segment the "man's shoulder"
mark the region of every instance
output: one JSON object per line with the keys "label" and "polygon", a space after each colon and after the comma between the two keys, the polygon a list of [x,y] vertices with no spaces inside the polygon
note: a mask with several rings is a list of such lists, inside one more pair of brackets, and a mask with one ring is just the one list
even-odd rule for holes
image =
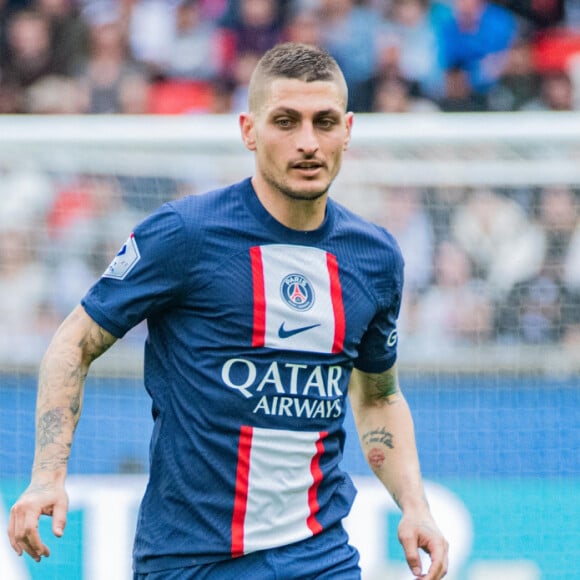
{"label": "man's shoulder", "polygon": [[337,201],[332,200],[328,202],[332,204],[337,216],[338,226],[338,230],[344,232],[348,232],[348,235],[361,237],[370,243],[374,243],[381,246],[393,248],[398,250],[398,245],[393,235],[385,228],[354,212]]}

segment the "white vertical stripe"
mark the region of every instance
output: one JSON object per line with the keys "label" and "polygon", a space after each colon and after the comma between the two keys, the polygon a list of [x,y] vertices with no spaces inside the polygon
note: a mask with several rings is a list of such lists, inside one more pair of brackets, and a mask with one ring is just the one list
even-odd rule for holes
{"label": "white vertical stripe", "polygon": [[[270,245],[261,247],[264,275],[266,307],[266,320],[265,347],[277,349],[324,353],[332,352],[335,327],[326,252],[317,248],[289,245]],[[285,278],[291,274],[299,274],[307,279],[314,293],[314,301],[310,309],[301,311],[290,306],[281,296],[281,286]],[[280,328],[291,331],[313,325],[317,326],[289,336],[280,336]]]}
{"label": "white vertical stripe", "polygon": [[316,443],[320,436],[318,432],[302,432],[257,428],[253,430],[248,487],[247,505],[244,526],[244,552],[248,553],[301,540],[311,536],[312,532],[307,525],[307,519],[310,514],[308,499],[308,491],[314,482],[310,468],[312,459],[316,454]]}

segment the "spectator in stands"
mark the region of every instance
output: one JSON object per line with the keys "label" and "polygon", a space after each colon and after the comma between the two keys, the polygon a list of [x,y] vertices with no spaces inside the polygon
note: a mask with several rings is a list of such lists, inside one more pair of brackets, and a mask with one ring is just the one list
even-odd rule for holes
{"label": "spectator in stands", "polygon": [[104,113],[118,113],[122,111],[121,97],[124,82],[130,82],[136,75],[145,78],[142,70],[130,57],[128,53],[125,28],[118,12],[108,13],[93,14],[93,19],[90,23],[90,45],[88,57],[77,77],[88,97],[88,107],[87,112],[95,114]]}
{"label": "spectator in stands", "polygon": [[71,114],[82,114],[86,112],[88,104],[86,94],[75,79],[62,75],[48,75],[41,78],[32,85],[25,91],[23,108],[26,113],[35,114],[58,114],[62,115]]}
{"label": "spectator in stands", "polygon": [[[433,254],[434,240],[433,225],[430,216],[426,210],[423,201],[423,193],[418,187],[393,187],[382,190],[383,210],[378,221],[394,235],[400,245],[405,261],[405,284],[407,293],[415,294],[423,292],[431,281],[433,266]],[[376,213],[373,219],[377,220]]]}
{"label": "spectator in stands", "polygon": [[488,109],[486,96],[476,92],[470,84],[467,72],[460,66],[448,67],[445,72],[444,89],[444,93],[439,102],[440,109],[444,112],[458,113],[463,112],[484,112]]}
{"label": "spectator in stands", "polygon": [[295,8],[289,15],[283,30],[284,41],[295,42],[316,45],[321,45],[320,30],[320,18],[317,10],[310,8],[299,9]]}
{"label": "spectator in stands", "polygon": [[574,91],[574,87],[571,79],[569,75],[566,71],[554,71],[543,75],[541,81],[540,92],[538,96],[523,107],[524,110],[535,111],[571,111],[575,110]]}
{"label": "spectator in stands", "polygon": [[[221,32],[214,21],[203,17],[201,0],[179,0],[174,12],[175,20],[175,28],[168,51],[163,63],[159,61],[153,67],[149,62],[150,76],[153,80],[149,96],[149,112],[155,114],[175,114],[208,113],[214,112],[214,88],[218,89],[217,79],[221,79],[225,68],[225,59]],[[136,88],[134,81],[131,85]]]}
{"label": "spectator in stands", "polygon": [[545,344],[559,342],[565,334],[565,326],[569,317],[565,314],[573,312],[567,310],[571,303],[570,297],[561,279],[561,262],[555,260],[553,256],[547,256],[541,268],[535,276],[517,283],[510,292],[505,301],[500,304],[497,313],[497,333],[502,341],[513,342],[521,342],[531,344]]}
{"label": "spectator in stands", "polygon": [[248,92],[250,79],[254,69],[262,54],[252,50],[238,52],[231,75],[234,87],[232,92],[231,101],[231,108],[230,112],[237,113],[244,111],[247,107]]}
{"label": "spectator in stands", "polygon": [[192,80],[211,81],[219,75],[224,67],[219,41],[217,25],[212,21],[203,17],[201,0],[181,0],[176,10],[176,32],[172,42],[165,69],[166,76]]}
{"label": "spectator in stands", "polygon": [[543,232],[539,226],[532,223],[521,206],[513,200],[493,190],[481,188],[472,192],[461,206],[457,207],[451,219],[451,232],[461,248],[466,252],[476,269],[476,274],[486,281],[494,297],[505,297],[514,285],[537,274],[541,268],[545,245]]}
{"label": "spectator in stands", "polygon": [[449,239],[452,220],[458,207],[465,203],[471,193],[468,188],[457,185],[449,185],[447,186],[440,186],[426,189],[424,193],[425,206],[431,218],[435,239],[435,246]]}
{"label": "spectator in stands", "polygon": [[224,53],[228,62],[226,64],[226,73],[233,74],[237,66],[237,58],[251,54],[260,56],[267,50],[283,39],[283,21],[277,0],[239,0],[236,12],[228,25],[223,28],[225,34],[224,43]]}
{"label": "spectator in stands", "polygon": [[563,340],[564,346],[569,348],[571,353],[576,353],[580,352],[580,204],[579,195],[576,191],[575,202],[575,206],[576,224],[569,241],[568,247],[563,260],[563,282],[567,291],[567,295],[569,300],[569,305],[565,314],[565,326]]}
{"label": "spectator in stands", "polygon": [[12,363],[36,361],[46,346],[48,335],[43,335],[43,330],[48,329],[43,322],[50,318],[49,327],[57,321],[47,307],[49,291],[52,287],[45,261],[39,255],[40,243],[43,239],[43,215],[53,196],[52,183],[40,173],[25,171],[14,171],[0,174],[0,352],[10,352]]}
{"label": "spectator in stands", "polygon": [[349,98],[348,109],[354,111],[371,111],[373,102],[374,81],[378,68],[379,19],[377,13],[366,6],[357,3],[353,0],[321,0],[320,4],[321,26],[320,30],[322,44],[332,55],[336,59],[344,73],[349,89]]}
{"label": "spectator in stands", "polygon": [[373,106],[371,112],[382,113],[434,112],[441,110],[436,103],[419,95],[413,95],[415,85],[411,85],[406,79],[399,77],[386,77],[377,81],[374,89]]}
{"label": "spectator in stands", "polygon": [[3,83],[0,77],[0,115],[15,114],[24,112],[25,108],[25,96],[23,90],[12,83],[4,82]]}
{"label": "spectator in stands", "polygon": [[[34,233],[32,226],[3,223],[0,227],[0,352],[11,352],[11,363],[36,361],[46,344],[38,344],[39,339],[48,339],[48,335],[41,336],[43,330],[48,331],[48,327],[57,322],[57,318],[49,307],[46,292],[50,285],[49,273],[43,262],[36,255]],[[50,325],[44,325],[48,319]]]}
{"label": "spectator in stands", "polygon": [[212,92],[211,107],[209,111],[210,114],[228,114],[235,110],[239,110],[238,105],[234,106],[234,94],[237,87],[234,79],[230,75],[219,77],[212,82],[211,88]]}
{"label": "spectator in stands", "polygon": [[407,339],[411,347],[415,346],[423,348],[426,356],[444,352],[448,348],[469,345],[479,345],[487,342],[492,338],[493,322],[493,304],[487,292],[487,285],[474,277],[469,257],[462,248],[452,241],[444,241],[436,248],[434,264],[434,282],[418,300],[413,312],[410,316]]}
{"label": "spectator in stands", "polygon": [[523,37],[516,40],[508,50],[504,69],[496,85],[491,88],[488,97],[488,106],[491,111],[518,111],[529,106],[533,100],[539,97],[541,85],[541,76],[537,71],[533,63],[531,41]]}
{"label": "spectator in stands", "polygon": [[[102,273],[107,265],[107,261],[113,251],[113,246],[121,242],[117,234],[136,219],[141,218],[141,214],[131,209],[125,204],[117,181],[111,177],[84,175],[60,184],[53,201],[47,213],[48,243],[47,260],[51,265],[54,284],[60,290],[52,298],[53,309],[63,318],[73,304],[77,302],[92,279]],[[141,196],[148,196],[142,191]]]}
{"label": "spectator in stands", "polygon": [[77,3],[73,0],[32,0],[32,6],[40,13],[49,19],[50,25],[54,58],[58,71],[65,75],[73,75],[88,53],[89,33],[87,23],[82,17]]}
{"label": "spectator in stands", "polygon": [[580,200],[577,193],[570,186],[560,186],[544,187],[540,192],[539,209],[539,222],[546,236],[546,263],[555,265],[552,269],[554,284],[560,291],[562,307],[561,320],[561,337],[564,342],[571,342],[576,326],[580,324]]}
{"label": "spectator in stands", "polygon": [[567,185],[545,187],[540,191],[539,220],[546,236],[546,262],[555,264],[554,273],[554,282],[559,286],[562,297],[562,340],[567,341],[569,332],[575,325],[580,324],[580,199],[577,192]]}
{"label": "spectator in stands", "polygon": [[145,75],[136,74],[127,76],[120,85],[118,95],[119,113],[127,115],[143,115],[151,113],[151,95],[152,89],[151,84]]}
{"label": "spectator in stands", "polygon": [[379,42],[380,59],[379,64],[379,74],[394,68],[400,76],[409,82],[416,84],[421,95],[435,100],[443,95],[444,81],[437,30],[430,13],[430,0],[393,0],[387,4],[388,9],[381,27]]}
{"label": "spectator in stands", "polygon": [[126,0],[122,10],[118,7],[110,6],[108,10],[114,13],[121,29],[127,25],[127,37],[128,53],[145,68],[149,77],[154,79],[160,76],[164,76],[165,69],[170,59],[176,36],[176,0]]}
{"label": "spectator in stands", "polygon": [[13,13],[25,8],[29,5],[29,0],[0,0],[0,55],[5,54],[7,47],[6,36],[7,26]]}
{"label": "spectator in stands", "polygon": [[538,203],[538,220],[546,239],[546,253],[554,258],[554,259],[562,264],[569,249],[571,240],[579,225],[580,212],[578,206],[578,201],[575,193],[570,186],[562,185],[541,187]]}
{"label": "spectator in stands", "polygon": [[[235,27],[240,20],[241,8],[242,0],[221,0],[215,3],[222,5],[221,16],[218,21],[225,27]],[[276,0],[276,7],[281,22],[285,22],[288,14],[296,8],[300,10],[306,7],[301,0]],[[208,3],[213,3],[215,0],[204,0]],[[319,0],[312,0],[317,4]]]}
{"label": "spectator in stands", "polygon": [[203,18],[212,22],[217,23],[224,15],[228,4],[228,0],[200,0],[200,4]]}
{"label": "spectator in stands", "polygon": [[486,95],[492,86],[496,84],[505,67],[506,52],[517,36],[516,20],[510,12],[499,5],[482,0],[454,0],[452,7],[447,16],[441,20],[439,38],[443,66],[448,70],[461,70],[465,72],[467,83],[476,94]]}
{"label": "spectator in stands", "polygon": [[569,186],[556,185],[543,187],[539,192],[537,207],[537,219],[544,238],[543,251],[543,262],[538,273],[517,284],[498,313],[498,330],[503,340],[520,341],[528,343],[574,342],[574,338],[580,318],[580,210],[577,195]]}
{"label": "spectator in stands", "polygon": [[577,218],[577,222],[573,232],[570,238],[567,250],[564,256],[564,270],[563,274],[565,283],[572,293],[580,295],[580,218]]}
{"label": "spectator in stands", "polygon": [[0,67],[3,84],[23,89],[29,86],[45,75],[61,73],[56,64],[52,41],[50,21],[47,16],[36,11],[27,9],[14,13],[7,24],[6,39],[6,50],[0,56]]}

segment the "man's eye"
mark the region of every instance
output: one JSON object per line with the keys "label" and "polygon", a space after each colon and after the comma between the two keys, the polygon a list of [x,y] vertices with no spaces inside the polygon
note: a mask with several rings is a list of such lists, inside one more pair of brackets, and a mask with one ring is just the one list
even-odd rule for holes
{"label": "man's eye", "polygon": [[292,120],[290,119],[285,118],[283,119],[277,119],[276,122],[277,125],[282,128],[286,128],[291,126],[292,124]]}
{"label": "man's eye", "polygon": [[333,127],[335,123],[333,119],[327,118],[323,118],[318,121],[318,125],[322,128],[324,128],[328,129]]}

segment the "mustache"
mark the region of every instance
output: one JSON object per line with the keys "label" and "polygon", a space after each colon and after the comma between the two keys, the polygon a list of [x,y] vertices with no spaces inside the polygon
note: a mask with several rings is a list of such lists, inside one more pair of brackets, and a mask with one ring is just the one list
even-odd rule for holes
{"label": "mustache", "polygon": [[293,168],[305,168],[322,167],[326,167],[325,161],[318,158],[314,155],[310,156],[305,156],[299,159],[291,161],[289,165]]}

